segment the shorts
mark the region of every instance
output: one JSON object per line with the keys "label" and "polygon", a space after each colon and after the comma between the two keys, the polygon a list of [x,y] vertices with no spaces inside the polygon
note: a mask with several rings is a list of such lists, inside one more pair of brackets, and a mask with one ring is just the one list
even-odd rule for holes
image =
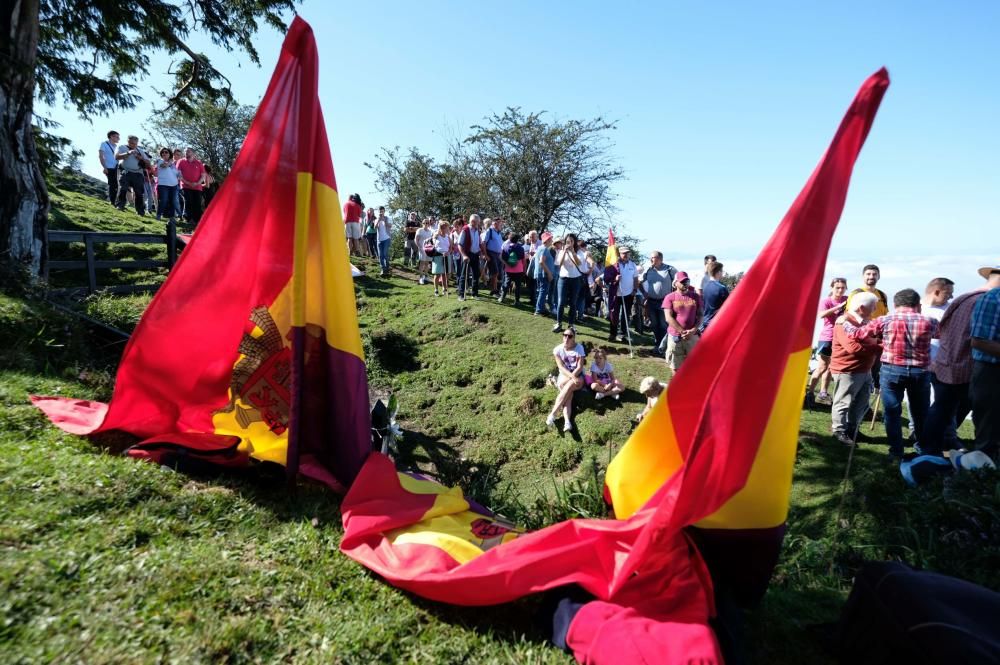
{"label": "shorts", "polygon": [[695,346],[700,338],[696,335],[683,339],[668,334],[669,339],[666,354],[666,360],[668,365],[673,371],[677,371]]}
{"label": "shorts", "polygon": [[360,222],[345,222],[346,236],[349,239],[357,240],[362,238],[362,231]]}
{"label": "shorts", "polygon": [[431,257],[432,263],[432,274],[436,275],[443,274],[447,274],[445,261],[445,257],[442,255]]}
{"label": "shorts", "polygon": [[832,341],[819,341],[817,347],[816,351],[817,355],[822,355],[828,358],[832,356]]}

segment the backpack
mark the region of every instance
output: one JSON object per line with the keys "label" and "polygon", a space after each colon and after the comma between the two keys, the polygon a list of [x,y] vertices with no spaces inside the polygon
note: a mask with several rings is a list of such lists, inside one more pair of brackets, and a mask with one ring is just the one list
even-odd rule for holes
{"label": "backpack", "polygon": [[435,257],[440,255],[436,249],[434,244],[432,240],[427,240],[423,245],[423,251],[426,256],[431,257]]}
{"label": "backpack", "polygon": [[516,251],[515,246],[511,245],[507,250],[506,255],[504,259],[507,265],[511,267],[516,267],[520,259]]}

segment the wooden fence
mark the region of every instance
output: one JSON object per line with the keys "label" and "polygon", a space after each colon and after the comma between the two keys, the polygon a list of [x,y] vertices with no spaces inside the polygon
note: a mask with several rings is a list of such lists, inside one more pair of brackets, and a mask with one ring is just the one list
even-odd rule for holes
{"label": "wooden fence", "polygon": [[[49,244],[64,243],[84,243],[86,252],[84,260],[51,260],[47,262],[44,277],[48,282],[50,270],[87,270],[87,286],[72,287],[49,289],[48,294],[55,296],[77,295],[83,292],[91,294],[99,290],[112,293],[138,293],[154,291],[160,288],[158,284],[102,285],[98,284],[98,271],[107,269],[146,270],[164,268],[170,271],[177,259],[178,238],[175,222],[171,220],[166,223],[166,233],[159,234],[76,231],[48,231],[47,236]],[[126,260],[98,260],[95,254],[95,245],[109,243],[152,244],[167,244],[167,260],[130,259]]]}

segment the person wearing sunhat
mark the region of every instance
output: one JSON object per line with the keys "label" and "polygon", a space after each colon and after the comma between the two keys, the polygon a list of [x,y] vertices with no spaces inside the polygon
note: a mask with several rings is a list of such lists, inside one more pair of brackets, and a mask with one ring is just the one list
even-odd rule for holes
{"label": "person wearing sunhat", "polygon": [[699,328],[703,314],[702,301],[691,285],[689,275],[683,270],[676,274],[673,284],[675,289],[663,299],[662,307],[668,326],[667,334],[664,338],[666,342],[666,360],[668,365],[674,372],[678,371],[686,358],[695,346],[699,338]]}
{"label": "person wearing sunhat", "polygon": [[960,425],[972,410],[970,398],[970,385],[973,369],[972,347],[970,333],[972,314],[977,302],[988,290],[1000,286],[1000,273],[991,275],[987,267],[978,272],[987,280],[980,288],[956,297],[944,312],[940,321],[938,350],[933,356],[930,367],[934,398],[927,416],[921,448],[925,454],[941,454],[943,450],[954,449],[963,447],[955,432],[955,426]]}
{"label": "person wearing sunhat", "polygon": [[971,353],[973,364],[969,391],[975,435],[974,448],[996,458],[1000,452],[1000,264],[980,268],[979,274],[986,279],[988,289],[975,303],[970,322],[971,344]]}
{"label": "person wearing sunhat", "polygon": [[641,421],[646,417],[656,404],[660,396],[666,388],[666,384],[658,380],[652,376],[647,376],[642,379],[640,383],[639,390],[646,398],[646,404],[643,411],[636,415],[636,421]]}

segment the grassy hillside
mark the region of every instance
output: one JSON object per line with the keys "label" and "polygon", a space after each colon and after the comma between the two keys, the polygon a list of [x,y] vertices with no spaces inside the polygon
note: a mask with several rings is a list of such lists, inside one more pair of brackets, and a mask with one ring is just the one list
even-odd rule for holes
{"label": "grassy hillside", "polygon": [[[194,478],[120,457],[121,439],[89,441],[58,432],[26,400],[32,392],[108,400],[120,345],[46,306],[35,294],[7,287],[0,299],[0,477],[0,650],[3,662],[325,662],[568,663],[570,658],[548,646],[534,619],[537,598],[498,608],[461,609],[434,604],[393,589],[336,552],[341,532],[337,497],[323,489],[304,485],[291,496],[280,481],[262,477]],[[402,271],[390,279],[362,278],[357,281],[362,330],[372,387],[399,395],[403,428],[402,457],[465,487],[492,506],[532,526],[569,516],[597,513],[600,471],[627,437],[641,401],[634,387],[646,373],[665,375],[662,359],[629,357],[622,345],[614,345],[610,358],[631,389],[620,402],[584,400],[573,436],[546,429],[543,420],[555,392],[544,381],[552,370],[551,351],[558,339],[547,322],[509,304],[437,298]],[[772,586],[762,606],[750,615],[746,638],[753,663],[833,662],[805,627],[835,619],[855,569],[863,559],[897,558],[1000,588],[1000,482],[996,473],[935,482],[916,490],[905,489],[897,471],[886,464],[884,432],[876,426],[876,443],[858,447],[842,508],[841,486],[849,453],[829,436],[829,412],[804,412],[788,534]],[[104,298],[90,312],[130,326],[146,301]],[[83,224],[91,202],[67,194],[57,203],[65,224]],[[107,209],[103,228],[150,223]],[[601,344],[607,329],[586,324],[579,329],[583,343]]]}

